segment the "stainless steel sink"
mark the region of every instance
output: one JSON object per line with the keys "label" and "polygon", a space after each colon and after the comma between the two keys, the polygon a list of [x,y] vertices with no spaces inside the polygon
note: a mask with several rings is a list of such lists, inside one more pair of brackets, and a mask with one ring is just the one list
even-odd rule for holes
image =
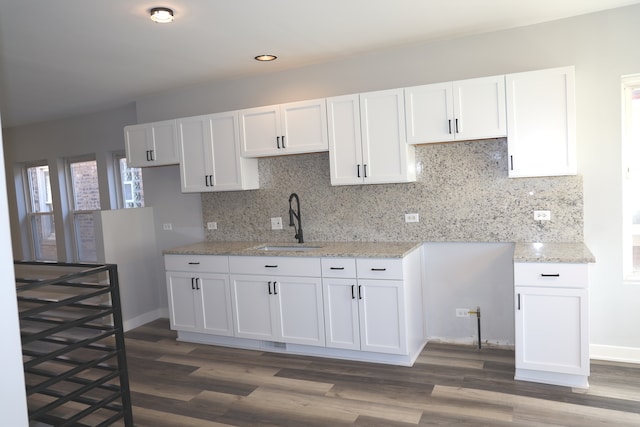
{"label": "stainless steel sink", "polygon": [[269,245],[266,245],[255,248],[257,250],[273,252],[304,252],[316,250],[321,248],[318,246],[289,246]]}

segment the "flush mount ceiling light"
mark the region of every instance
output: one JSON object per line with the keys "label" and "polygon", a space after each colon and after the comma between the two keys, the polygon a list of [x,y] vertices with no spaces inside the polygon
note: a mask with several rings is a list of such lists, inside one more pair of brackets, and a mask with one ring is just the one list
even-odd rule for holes
{"label": "flush mount ceiling light", "polygon": [[277,57],[277,56],[269,54],[262,54],[264,55],[259,55],[254,58],[255,60],[265,62],[272,61],[278,58]]}
{"label": "flush mount ceiling light", "polygon": [[173,21],[174,17],[173,10],[165,7],[157,7],[150,9],[150,16],[153,21],[157,23],[169,23]]}

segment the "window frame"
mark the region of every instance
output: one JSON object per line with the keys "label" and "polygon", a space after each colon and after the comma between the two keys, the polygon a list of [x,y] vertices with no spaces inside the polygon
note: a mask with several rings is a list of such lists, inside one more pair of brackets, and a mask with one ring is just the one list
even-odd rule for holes
{"label": "window frame", "polygon": [[[128,161],[125,152],[115,152],[113,155],[113,165],[114,177],[116,189],[116,200],[118,209],[128,209],[133,208],[144,207],[144,198],[142,202],[142,206],[134,206],[130,207],[126,206],[126,202],[124,198],[124,183],[122,179],[122,172],[120,160],[124,159]],[[143,195],[144,193],[144,184],[142,176],[141,180],[143,188]],[[143,169],[141,168],[135,167],[129,169]]]}
{"label": "window frame", "polygon": [[631,103],[631,93],[635,90],[640,90],[640,74],[622,76],[621,99],[622,103],[621,110],[622,121],[621,125],[622,143],[622,240],[622,266],[623,282],[630,284],[640,284],[640,269],[634,271],[633,235],[640,235],[640,224],[633,225],[634,206],[638,205],[636,192],[637,188],[631,184],[631,179],[640,180],[640,160],[632,163],[633,153],[640,153],[640,141],[634,141],[631,129],[633,121]]}
{"label": "window frame", "polygon": [[21,165],[22,195],[24,197],[25,219],[25,226],[28,238],[29,250],[30,258],[37,261],[54,261],[58,260],[58,236],[56,235],[55,240],[56,256],[52,259],[42,257],[40,245],[36,245],[36,237],[34,227],[34,220],[39,217],[51,217],[55,234],[56,211],[53,205],[52,196],[52,190],[49,177],[45,178],[44,185],[49,187],[46,197],[46,202],[51,203],[51,210],[44,212],[35,212],[33,208],[34,204],[31,183],[29,176],[29,169],[46,166],[50,174],[51,168],[47,160],[41,160],[37,161],[24,163]]}

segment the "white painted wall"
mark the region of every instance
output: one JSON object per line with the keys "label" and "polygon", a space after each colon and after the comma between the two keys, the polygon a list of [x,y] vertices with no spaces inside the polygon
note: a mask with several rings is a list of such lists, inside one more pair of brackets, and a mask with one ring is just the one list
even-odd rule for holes
{"label": "white painted wall", "polygon": [[0,269],[3,273],[3,286],[0,286],[0,320],[2,324],[0,331],[0,342],[2,342],[2,351],[0,351],[0,366],[2,366],[2,381],[0,381],[0,412],[3,424],[8,426],[23,427],[28,426],[28,421],[22,358],[19,323],[18,316],[16,290],[12,284],[15,283],[13,264],[13,256],[9,236],[10,232],[8,203],[4,170],[4,156],[2,150],[2,135],[0,132]]}

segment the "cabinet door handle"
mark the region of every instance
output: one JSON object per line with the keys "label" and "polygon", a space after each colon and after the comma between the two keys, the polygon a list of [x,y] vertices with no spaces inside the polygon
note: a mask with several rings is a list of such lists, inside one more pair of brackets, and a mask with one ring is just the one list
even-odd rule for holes
{"label": "cabinet door handle", "polygon": [[153,161],[155,160],[154,155],[154,150],[150,150],[149,153],[150,151],[150,160]]}
{"label": "cabinet door handle", "polygon": [[459,133],[458,119],[456,117],[455,122],[455,130],[456,134]]}
{"label": "cabinet door handle", "polygon": [[360,285],[358,285],[358,297],[361,301],[363,299],[362,294],[362,286]]}
{"label": "cabinet door handle", "polygon": [[361,177],[360,172],[360,164],[358,164],[357,167],[357,177],[359,178]]}
{"label": "cabinet door handle", "polygon": [[364,176],[364,178],[367,178],[367,166],[365,163],[363,166]]}
{"label": "cabinet door handle", "polygon": [[560,277],[560,274],[558,273],[553,274],[549,274],[541,273],[540,276],[543,277]]}
{"label": "cabinet door handle", "polygon": [[277,136],[277,147],[278,149],[282,148],[280,146],[280,136]]}
{"label": "cabinet door handle", "polygon": [[386,268],[371,268],[371,271],[386,271]]}
{"label": "cabinet door handle", "polygon": [[146,150],[146,160],[149,161],[150,161],[150,151],[148,150]]}
{"label": "cabinet door handle", "polygon": [[276,268],[279,266],[277,265],[265,265],[265,268]]}
{"label": "cabinet door handle", "polygon": [[268,283],[268,291],[269,295],[272,295],[271,285],[272,283],[270,280]]}
{"label": "cabinet door handle", "polygon": [[215,186],[214,185],[213,180],[213,176],[215,175],[211,174],[213,175],[209,175],[209,182],[211,187]]}
{"label": "cabinet door handle", "polygon": [[188,262],[189,265],[198,265],[201,263],[199,262]]}
{"label": "cabinet door handle", "polygon": [[351,285],[351,291],[352,299],[355,299],[355,285]]}
{"label": "cabinet door handle", "polygon": [[274,295],[278,295],[277,286],[277,281],[274,281],[273,284]]}
{"label": "cabinet door handle", "polygon": [[449,118],[448,123],[448,133],[451,134],[452,134],[451,121]]}
{"label": "cabinet door handle", "polygon": [[330,267],[330,270],[344,270],[344,267]]}
{"label": "cabinet door handle", "polygon": [[510,170],[513,170],[514,168],[513,155],[511,155],[510,158]]}
{"label": "cabinet door handle", "polygon": [[521,296],[519,292],[517,295],[517,310],[521,310]]}
{"label": "cabinet door handle", "polygon": [[194,279],[196,279],[192,277],[191,280],[191,284],[192,290],[195,290]]}
{"label": "cabinet door handle", "polygon": [[285,137],[283,134],[282,139],[282,148],[286,148],[285,141]]}
{"label": "cabinet door handle", "polygon": [[200,290],[200,286],[199,283],[200,279],[199,278],[195,278],[196,290]]}

